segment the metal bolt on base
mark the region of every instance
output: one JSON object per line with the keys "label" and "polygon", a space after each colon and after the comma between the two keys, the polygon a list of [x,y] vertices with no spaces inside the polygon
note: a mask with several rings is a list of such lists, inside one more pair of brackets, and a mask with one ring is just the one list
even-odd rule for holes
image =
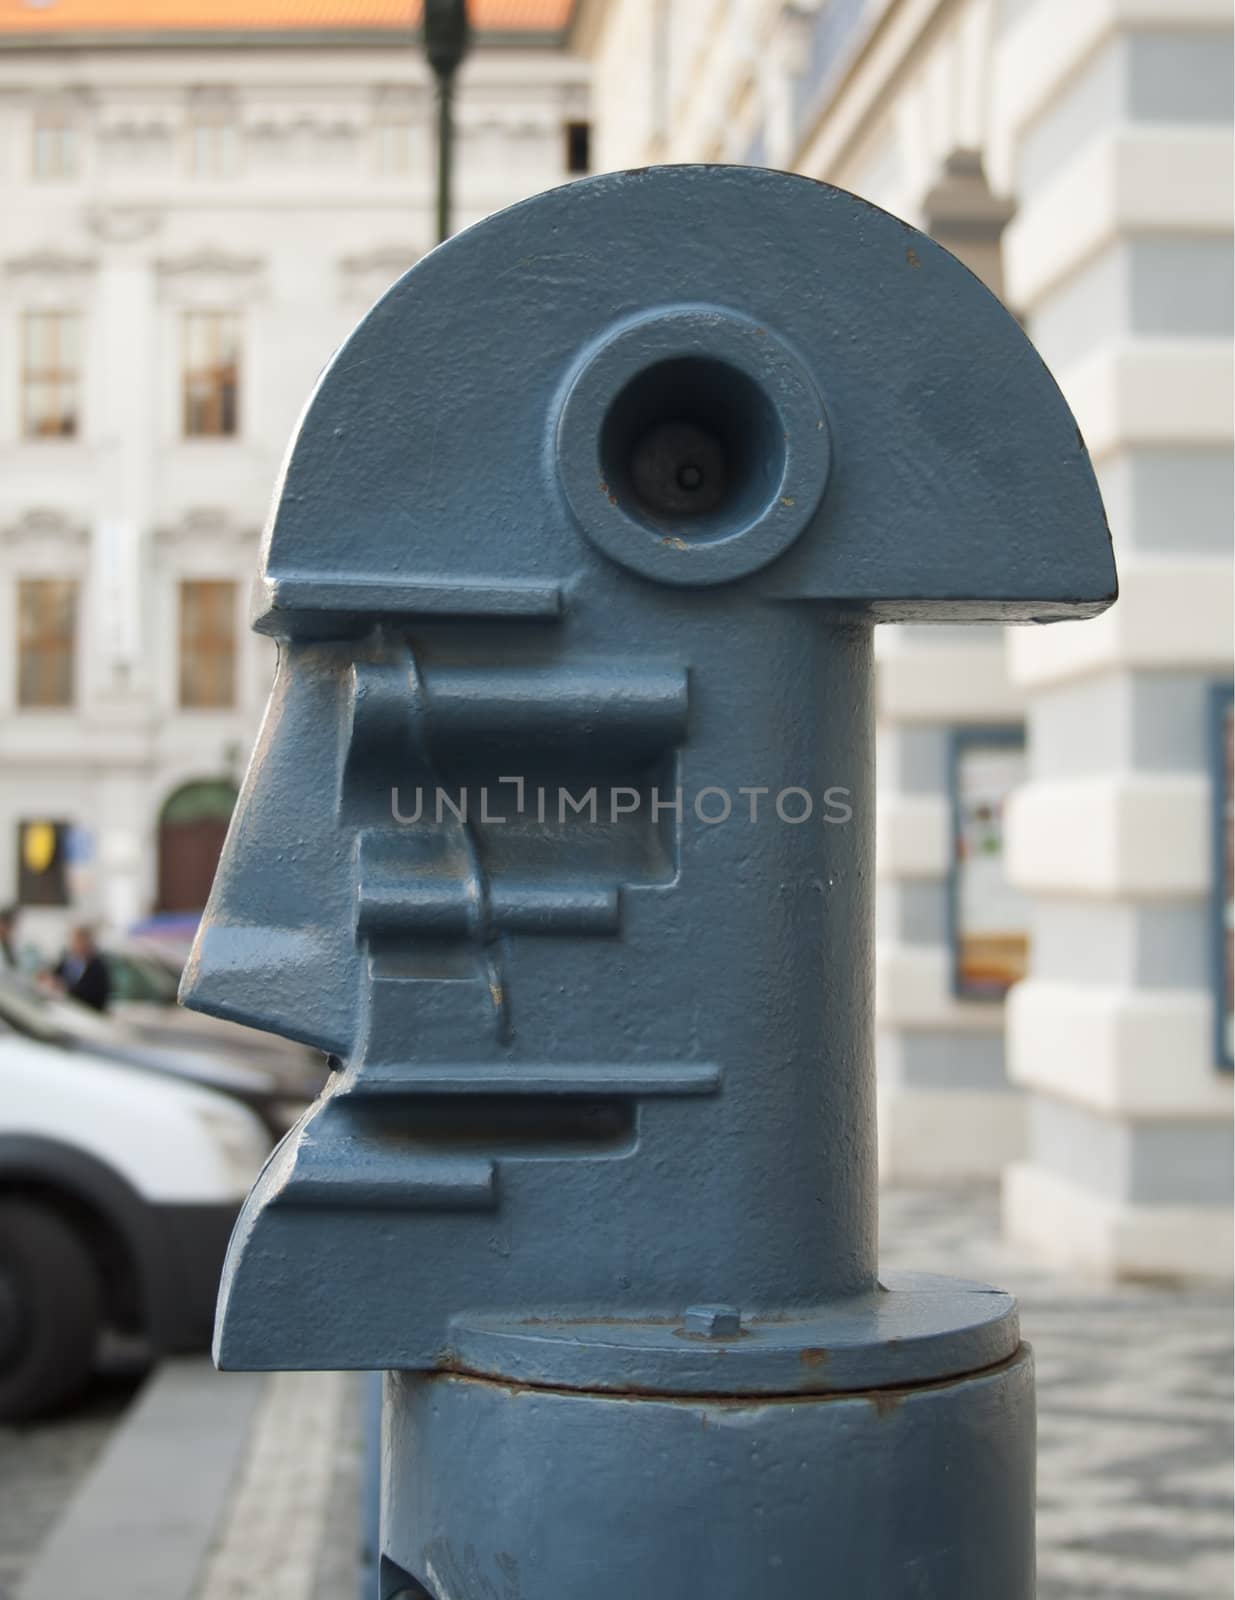
{"label": "metal bolt on base", "polygon": [[693,1306],[686,1309],[683,1320],[683,1330],[687,1335],[711,1339],[737,1338],[741,1331],[741,1318],[737,1308],[726,1306]]}

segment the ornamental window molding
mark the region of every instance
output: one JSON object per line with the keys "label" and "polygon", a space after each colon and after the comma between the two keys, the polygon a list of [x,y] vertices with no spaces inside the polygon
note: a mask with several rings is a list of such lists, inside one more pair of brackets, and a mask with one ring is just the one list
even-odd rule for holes
{"label": "ornamental window molding", "polygon": [[75,515],[53,507],[32,507],[23,512],[13,521],[0,526],[0,544],[6,551],[22,555],[30,548],[45,553],[52,545],[67,553],[84,548],[89,543],[90,531],[89,524]]}
{"label": "ornamental window molding", "polygon": [[181,255],[159,258],[154,262],[158,301],[176,307],[232,307],[261,299],[265,285],[265,261],[260,257],[242,255],[207,244]]}
{"label": "ornamental window molding", "polygon": [[163,215],[159,208],[148,206],[95,206],[86,210],[84,219],[89,233],[106,244],[126,244],[138,242],[153,236],[162,227]]}
{"label": "ornamental window molding", "polygon": [[339,266],[343,299],[349,303],[360,302],[367,306],[373,303],[426,253],[427,244],[409,242],[380,245],[371,251],[341,259]]}
{"label": "ornamental window molding", "polygon": [[91,275],[97,270],[98,263],[95,257],[76,255],[46,247],[3,262],[4,275],[25,291],[31,279],[41,283],[54,282],[57,291]]}
{"label": "ornamental window molding", "polygon": [[231,87],[224,85],[199,85],[186,90],[185,99],[190,116],[206,118],[231,118],[237,114],[240,102],[236,93]]}
{"label": "ornamental window molding", "polygon": [[242,562],[238,570],[248,571],[244,565],[260,538],[260,529],[257,525],[237,517],[227,509],[219,507],[189,507],[173,521],[157,525],[154,530],[154,542],[159,549],[172,555],[190,552],[197,554],[208,549],[212,560],[233,554]]}
{"label": "ornamental window molding", "polygon": [[260,257],[238,255],[211,245],[205,245],[184,255],[159,258],[154,265],[161,276],[171,279],[206,276],[241,278],[258,274],[262,269],[263,263]]}
{"label": "ornamental window molding", "polygon": [[346,105],[324,106],[320,104],[296,103],[276,104],[268,102],[249,106],[241,122],[247,136],[278,138],[306,135],[322,139],[350,139],[362,134],[368,122],[368,113],[362,105]]}
{"label": "ornamental window molding", "polygon": [[376,115],[417,117],[425,114],[430,98],[425,89],[417,85],[387,84],[378,86],[372,91],[371,102],[372,110]]}

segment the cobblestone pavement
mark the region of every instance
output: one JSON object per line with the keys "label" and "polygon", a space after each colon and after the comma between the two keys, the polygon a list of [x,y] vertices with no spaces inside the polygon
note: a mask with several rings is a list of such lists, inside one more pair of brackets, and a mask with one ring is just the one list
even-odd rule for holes
{"label": "cobblestone pavement", "polygon": [[93,1465],[140,1384],[142,1369],[123,1361],[115,1369],[95,1379],[82,1405],[64,1416],[25,1426],[0,1426],[0,1600],[13,1600],[25,1569],[53,1527],[71,1495]]}
{"label": "cobblestone pavement", "polygon": [[[1039,1400],[1039,1600],[1229,1600],[1232,1595],[1232,1339],[1230,1297],[1224,1290],[1131,1286],[1108,1289],[1032,1267],[999,1239],[997,1193],[991,1188],[890,1190],[882,1197],[883,1264],[990,1280],[1020,1296],[1023,1331],[1036,1350]],[[212,1599],[345,1600],[353,1591],[359,1495],[359,1384],[321,1375],[294,1375],[275,1382],[199,1593]],[[0,1429],[0,1600],[10,1600],[19,1576],[99,1451],[132,1393],[133,1381],[115,1380],[96,1388],[85,1412],[34,1429]],[[321,1530],[314,1582],[266,1562],[263,1551],[285,1549],[279,1519],[295,1514]],[[239,1493],[260,1455],[265,1507]],[[289,1479],[276,1494],[281,1469]]]}
{"label": "cobblestone pavement", "polygon": [[1105,1290],[1028,1266],[998,1238],[998,1195],[993,1187],[961,1190],[892,1190],[883,1195],[881,1228],[883,1264],[983,1278],[1019,1295],[1023,1333],[1036,1352],[1039,1414],[1039,1600],[1228,1600],[1232,1594],[1232,1317],[1229,1291],[1126,1286]]}

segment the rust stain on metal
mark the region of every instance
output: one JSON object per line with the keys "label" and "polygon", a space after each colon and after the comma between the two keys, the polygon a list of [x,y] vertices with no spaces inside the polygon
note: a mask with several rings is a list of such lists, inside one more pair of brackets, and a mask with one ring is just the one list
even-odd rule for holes
{"label": "rust stain on metal", "polygon": [[523,1327],[613,1327],[631,1330],[648,1327],[673,1326],[677,1319],[669,1316],[656,1316],[636,1318],[599,1315],[582,1315],[570,1317],[533,1315],[518,1319],[516,1326]]}
{"label": "rust stain on metal", "polygon": [[671,548],[684,551],[689,548],[686,542],[679,537],[673,536],[667,536],[662,539],[662,543]]}
{"label": "rust stain on metal", "polygon": [[912,246],[906,247],[906,261],[910,267],[916,269],[920,267],[921,263],[919,256]]}
{"label": "rust stain on metal", "polygon": [[[908,1386],[856,1390],[815,1387],[825,1378],[803,1379],[803,1388],[747,1393],[720,1390],[672,1391],[620,1381],[597,1381],[590,1383],[550,1383],[536,1379],[520,1379],[477,1371],[461,1361],[455,1352],[447,1348],[439,1351],[436,1365],[417,1374],[427,1380],[473,1384],[501,1392],[510,1400],[547,1394],[579,1393],[626,1402],[653,1402],[687,1410],[705,1407],[726,1413],[784,1405],[850,1403],[862,1400],[872,1406],[880,1419],[891,1417],[905,1400],[972,1381],[974,1376],[993,1377],[1027,1359],[1030,1347],[1022,1343],[1007,1359],[973,1373],[956,1374]],[[799,1352],[799,1362],[808,1367],[821,1368],[829,1358],[827,1350],[810,1346]]]}

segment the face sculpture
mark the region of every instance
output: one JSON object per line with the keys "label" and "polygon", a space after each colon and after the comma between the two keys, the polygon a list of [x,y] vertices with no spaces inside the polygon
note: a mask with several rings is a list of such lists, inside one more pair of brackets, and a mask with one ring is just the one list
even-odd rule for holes
{"label": "face sculpture", "polygon": [[292,446],[266,542],[255,626],[280,638],[279,674],[184,986],[186,1003],[318,1045],[340,1061],[327,1096],[273,1157],[237,1226],[221,1303],[220,1358],[234,1366],[432,1366],[493,1318],[634,1316],[652,1325],[716,1294],[774,1315],[875,1292],[870,1039],[871,627],[882,620],[1044,621],[1095,613],[1115,594],[1110,544],[1084,446],[1050,377],[1012,319],[959,264],[924,237],[841,191],[768,171],[677,168],[589,179],[498,215],[425,258],[371,311],[325,373]]}

